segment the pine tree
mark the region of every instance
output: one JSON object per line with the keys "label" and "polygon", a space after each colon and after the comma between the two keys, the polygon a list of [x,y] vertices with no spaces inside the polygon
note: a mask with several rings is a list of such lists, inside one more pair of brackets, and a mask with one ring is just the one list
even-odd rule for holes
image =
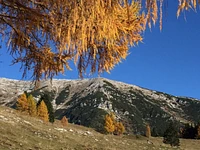
{"label": "pine tree", "polygon": [[63,116],[62,120],[61,118],[61,123],[63,126],[67,126],[68,124],[68,118],[67,120],[66,116]]}
{"label": "pine tree", "polygon": [[42,100],[37,109],[39,110],[37,110],[38,116],[39,118],[46,122],[50,121],[49,120],[49,117],[47,107],[43,100]]}
{"label": "pine tree", "polygon": [[23,95],[20,95],[17,101],[17,105],[16,103],[17,107],[17,109],[22,112],[28,113],[28,111],[29,107],[27,98],[25,93],[21,94]]}
{"label": "pine tree", "polygon": [[49,122],[53,123],[54,121],[55,116],[54,118],[54,112],[50,97],[49,95],[45,93],[46,94],[43,94],[37,104],[38,106],[40,104],[42,100],[44,101],[47,107],[49,115]]}
{"label": "pine tree", "polygon": [[37,110],[36,103],[32,95],[29,95],[28,98],[28,107],[29,105],[28,111],[30,116],[36,116],[37,114]]}
{"label": "pine tree", "polygon": [[163,142],[166,144],[170,144],[172,146],[179,146],[180,144],[178,133],[178,129],[176,125],[175,124],[171,122],[168,127],[164,133]]}
{"label": "pine tree", "polygon": [[149,124],[147,124],[146,127],[146,137],[150,138],[151,136],[151,130]]}
{"label": "pine tree", "polygon": [[104,127],[107,133],[108,132],[109,133],[113,133],[115,129],[115,126],[113,121],[110,115],[108,113],[105,117],[105,123]]}

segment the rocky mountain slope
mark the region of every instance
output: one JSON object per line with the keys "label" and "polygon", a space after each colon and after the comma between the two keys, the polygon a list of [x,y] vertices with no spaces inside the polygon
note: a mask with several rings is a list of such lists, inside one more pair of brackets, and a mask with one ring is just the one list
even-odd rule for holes
{"label": "rocky mountain slope", "polygon": [[200,101],[192,98],[184,97],[178,97],[156,91],[146,89],[133,85],[126,84],[121,82],[114,81],[103,78],[99,78],[79,80],[53,80],[52,83],[49,81],[42,81],[37,90],[33,91],[34,85],[30,82],[6,79],[0,78],[0,105],[12,106],[15,104],[17,96],[25,91],[31,92],[36,98],[36,100],[41,93],[46,93],[50,95],[55,112],[55,116],[59,119],[65,115],[68,117],[70,122],[94,128],[99,131],[102,131],[103,127],[104,119],[105,114],[109,112],[115,112],[117,119],[121,121],[125,124],[127,132],[130,133],[144,134],[146,123],[150,124],[152,131],[154,135],[162,135],[167,126],[171,120],[178,121],[182,123],[191,123],[200,121]]}

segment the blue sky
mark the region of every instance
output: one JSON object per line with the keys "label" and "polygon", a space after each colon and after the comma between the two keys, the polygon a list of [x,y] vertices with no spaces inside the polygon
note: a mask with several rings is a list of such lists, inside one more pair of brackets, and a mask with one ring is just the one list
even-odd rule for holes
{"label": "blue sky", "polygon": [[[163,30],[160,32],[158,24],[149,31],[147,28],[146,32],[145,30],[143,43],[141,43],[137,46],[129,49],[130,55],[113,69],[110,74],[106,73],[101,74],[101,77],[105,77],[111,79],[133,84],[150,89],[164,92],[178,96],[187,96],[196,98],[200,99],[200,12],[198,9],[198,13],[191,11],[185,13],[186,21],[183,13],[177,20],[176,15],[177,3],[174,1],[170,1],[168,5],[167,16],[163,20]],[[5,47],[2,48],[4,49],[0,49],[0,60],[4,62],[0,64],[1,71],[0,73],[0,77],[3,77],[15,79],[21,79],[22,73],[23,72],[19,72],[20,65],[10,66],[12,58],[6,51]],[[64,75],[60,75],[55,78],[74,79],[78,79],[78,73],[76,68],[73,68],[73,71],[67,71]],[[95,75],[87,77],[97,77]]]}

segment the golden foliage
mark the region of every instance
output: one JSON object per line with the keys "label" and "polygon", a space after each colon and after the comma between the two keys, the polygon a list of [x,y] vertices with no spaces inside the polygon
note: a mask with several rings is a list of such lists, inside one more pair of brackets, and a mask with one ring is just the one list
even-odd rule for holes
{"label": "golden foliage", "polygon": [[28,113],[29,106],[27,98],[25,93],[22,94],[22,96],[21,94],[17,100],[17,104],[15,105],[17,105],[17,109],[22,112]]}
{"label": "golden foliage", "polygon": [[125,128],[123,124],[121,123],[123,122],[118,122],[116,121],[116,117],[114,113],[110,112],[112,113],[106,115],[105,118],[105,123],[104,127],[106,131],[106,132],[110,133],[114,133],[116,135],[120,135],[124,133],[125,132]]}
{"label": "golden foliage", "polygon": [[113,133],[115,129],[115,126],[113,121],[110,115],[108,113],[105,117],[105,123],[104,127],[107,133],[108,132],[109,133]]}
{"label": "golden foliage", "polygon": [[114,131],[116,135],[120,135],[124,133],[125,132],[125,128],[123,124],[121,123],[123,122],[116,122],[115,125],[115,131]]}
{"label": "golden foliage", "polygon": [[[108,72],[118,63],[127,56],[129,47],[132,46],[142,40],[141,33],[145,30],[146,22],[151,29],[151,21],[154,25],[159,18],[158,14],[160,11],[160,28],[162,28],[162,13],[164,0],[145,0],[145,9],[146,14],[141,13],[142,4],[142,0],[72,0],[15,0],[0,0],[0,35],[6,42],[9,48],[11,54],[14,58],[12,63],[21,63],[22,67],[24,70],[23,76],[24,78],[29,70],[33,70],[33,79],[38,80],[41,78],[51,78],[59,73],[64,73],[66,68],[70,70],[69,61],[72,60],[77,66],[81,78],[89,66],[90,68],[90,73],[107,71]],[[196,6],[200,3],[200,0],[178,0],[179,4],[177,12],[178,17],[182,11],[192,9],[196,10]]]}
{"label": "golden foliage", "polygon": [[28,102],[28,107],[29,105],[28,111],[30,116],[36,116],[37,114],[37,110],[36,103],[32,95],[29,95],[27,100]]}
{"label": "golden foliage", "polygon": [[43,100],[42,100],[37,109],[37,113],[39,118],[46,122],[50,121],[49,120],[48,110],[46,105]]}
{"label": "golden foliage", "polygon": [[150,138],[151,136],[151,130],[149,124],[147,124],[146,127],[146,137]]}
{"label": "golden foliage", "polygon": [[63,116],[62,120],[61,118],[61,123],[63,126],[67,126],[68,124],[68,118],[67,120],[66,116]]}
{"label": "golden foliage", "polygon": [[65,67],[70,70],[69,60],[73,60],[77,65],[81,78],[87,67],[91,67],[90,71],[93,73],[97,71],[98,73],[105,71],[109,72],[114,66],[127,56],[129,47],[142,40],[141,34],[144,29],[144,15],[140,15],[140,6],[138,2],[133,1],[129,3],[127,0],[77,0],[73,1],[65,0],[42,0],[30,0],[26,1],[22,0],[2,0],[0,3],[0,28],[3,34],[6,38],[12,55],[15,56],[13,63],[22,63],[22,68],[24,68],[24,77],[28,71],[33,69],[33,77],[37,80],[43,77],[52,77],[60,72],[64,73]]}
{"label": "golden foliage", "polygon": [[[151,24],[153,23],[150,22],[153,22],[154,26],[157,21],[158,17],[158,13],[160,13],[159,15],[160,19],[159,21],[160,25],[160,29],[162,29],[162,18],[163,6],[164,2],[167,2],[167,0],[145,0],[145,4],[146,16],[145,14],[146,23],[148,24],[149,28],[151,28]],[[179,17],[180,13],[180,12],[191,9],[196,10],[197,3],[198,4],[200,4],[200,0],[177,0],[178,2],[177,17]],[[140,1],[141,4],[142,2],[142,0],[138,0]]]}

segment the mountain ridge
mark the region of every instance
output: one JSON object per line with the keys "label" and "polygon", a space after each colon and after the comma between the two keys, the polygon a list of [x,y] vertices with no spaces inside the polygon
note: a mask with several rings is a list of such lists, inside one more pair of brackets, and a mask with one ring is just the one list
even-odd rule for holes
{"label": "mountain ridge", "polygon": [[2,79],[0,77],[0,105],[4,105],[13,107],[16,102],[17,96],[25,91],[27,91],[32,94],[38,100],[40,95],[45,93],[50,95],[55,112],[55,116],[59,119],[64,116],[68,117],[70,122],[94,128],[99,131],[103,131],[104,116],[108,113],[113,112],[116,114],[116,118],[124,123],[127,129],[127,133],[131,133],[144,134],[145,128],[145,124],[150,124],[155,133],[155,134],[162,135],[166,127],[170,121],[174,121],[181,122],[181,124],[188,123],[194,123],[200,121],[200,101],[194,98],[174,96],[166,93],[148,89],[118,81],[111,80],[104,78],[97,78],[78,80],[54,79],[50,82],[49,80],[41,81],[37,89],[33,91],[34,85],[31,81],[22,81]]}

